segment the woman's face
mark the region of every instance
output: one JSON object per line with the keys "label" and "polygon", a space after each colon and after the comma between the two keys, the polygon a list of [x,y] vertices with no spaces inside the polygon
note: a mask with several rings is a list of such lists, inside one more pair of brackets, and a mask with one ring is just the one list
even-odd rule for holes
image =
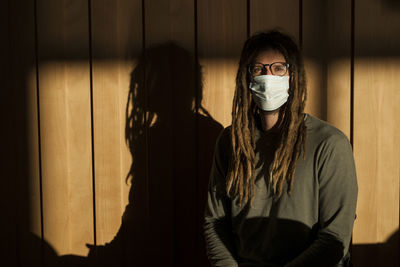
{"label": "woman's face", "polygon": [[[260,63],[264,65],[267,64],[269,65],[274,63],[281,62],[286,63],[286,61],[284,57],[280,52],[273,50],[268,50],[260,53],[256,58],[254,63]],[[275,74],[271,72],[271,68],[268,66],[262,74],[263,75],[273,75]],[[289,76],[289,71],[287,70],[285,74],[282,76]]]}

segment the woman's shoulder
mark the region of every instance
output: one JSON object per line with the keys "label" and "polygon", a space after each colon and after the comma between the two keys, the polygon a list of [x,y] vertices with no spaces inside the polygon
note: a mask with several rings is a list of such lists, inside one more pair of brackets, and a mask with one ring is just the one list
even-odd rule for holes
{"label": "woman's shoulder", "polygon": [[311,115],[307,114],[305,119],[306,121],[307,133],[306,142],[310,145],[316,148],[322,145],[324,146],[328,145],[333,147],[339,144],[342,144],[346,146],[351,146],[348,137],[339,129],[328,122],[325,121]]}
{"label": "woman's shoulder", "polygon": [[305,122],[306,122],[307,131],[307,135],[311,135],[316,136],[322,139],[325,139],[334,137],[339,138],[343,138],[347,139],[347,136],[339,129],[333,125],[328,122],[313,116],[309,114],[306,114]]}

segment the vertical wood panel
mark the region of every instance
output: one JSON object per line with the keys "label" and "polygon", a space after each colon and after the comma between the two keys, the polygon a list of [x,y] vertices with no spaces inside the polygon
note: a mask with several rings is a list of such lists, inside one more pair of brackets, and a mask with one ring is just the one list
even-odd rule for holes
{"label": "vertical wood panel", "polygon": [[157,116],[156,120],[148,129],[148,201],[148,224],[149,236],[148,245],[152,255],[159,255],[154,259],[154,265],[173,266],[191,266],[196,263],[197,243],[192,241],[197,239],[196,221],[198,212],[197,205],[195,162],[195,114],[192,106],[196,94],[194,68],[194,1],[174,0],[165,1],[157,0],[145,2],[145,32],[146,54],[144,60],[145,72],[144,89],[147,102],[144,106],[150,117]]}
{"label": "vertical wood panel", "polygon": [[[90,91],[88,50],[88,15],[87,2],[81,1],[43,1],[38,2],[39,70],[40,95],[42,170],[43,199],[44,237],[56,250],[60,254],[70,254],[85,255],[87,251],[85,243],[93,243],[93,220],[91,152]],[[46,261],[52,263],[53,259],[47,256]]]}
{"label": "vertical wood panel", "polygon": [[302,14],[303,12],[303,43],[302,47],[307,77],[307,84],[308,96],[306,108],[306,112],[325,120],[326,120],[326,116],[327,100],[326,95],[327,91],[327,47],[328,45],[327,38],[329,31],[326,30],[327,24],[325,10],[326,1],[304,0]]}
{"label": "vertical wood panel", "polygon": [[332,123],[346,133],[350,138],[350,95],[351,91],[350,84],[350,31],[351,27],[350,22],[351,17],[349,1],[329,1],[303,0],[303,52],[307,75],[308,95],[308,99],[306,107],[306,112],[328,121]]}
{"label": "vertical wood panel", "polygon": [[355,53],[354,82],[355,111],[354,116],[354,148],[358,174],[359,188],[359,197],[353,242],[355,244],[353,253],[355,263],[360,266],[399,266],[399,183],[400,175],[399,171],[400,145],[400,124],[399,113],[400,93],[398,89],[400,68],[400,54],[398,48],[400,44],[400,8],[397,2],[381,0],[369,0],[362,3],[356,2],[355,17]]}
{"label": "vertical wood panel", "polygon": [[[97,264],[103,264],[113,266],[123,266],[144,265],[139,259],[140,247],[145,245],[131,232],[130,228],[138,226],[135,222],[139,220],[130,213],[132,202],[127,200],[131,183],[126,179],[129,175],[132,162],[129,145],[125,141],[125,129],[128,118],[126,112],[129,93],[132,87],[131,76],[142,48],[142,10],[141,1],[118,0],[120,1],[98,1],[92,2],[93,84],[94,120],[94,135],[96,190],[96,230],[97,244],[106,246],[97,252]],[[134,217],[130,220],[126,220],[127,217]],[[136,183],[134,189],[138,189]]]}
{"label": "vertical wood panel", "polygon": [[[202,100],[202,105],[212,117],[208,117],[205,111],[200,113],[199,120],[198,159],[199,172],[200,211],[202,216],[198,220],[203,223],[204,206],[209,175],[216,138],[222,129],[222,126],[228,126],[231,122],[232,102],[235,89],[235,79],[242,46],[246,38],[246,28],[247,20],[246,1],[242,0],[228,1],[217,1],[198,1],[197,11],[198,27],[198,56],[202,71],[201,81],[202,85],[199,102]],[[200,266],[208,266],[208,262],[205,259],[204,242],[202,237],[201,242],[201,258]]]}
{"label": "vertical wood panel", "polygon": [[198,22],[199,34],[198,38],[199,60],[202,67],[203,75],[203,105],[214,118],[224,126],[228,126],[231,122],[232,102],[235,89],[235,79],[242,47],[246,38],[246,26],[247,22],[246,1],[242,0],[234,1],[198,1]]}
{"label": "vertical wood panel", "polygon": [[121,219],[124,209],[128,202],[129,184],[125,181],[129,171],[131,158],[128,147],[125,141],[125,126],[126,120],[125,113],[130,85],[130,75],[135,64],[133,56],[136,61],[142,47],[141,32],[141,22],[142,10],[140,1],[118,0],[120,1],[92,1],[93,67],[94,134],[96,187],[96,226],[97,243],[102,244],[112,241],[121,225]]}
{"label": "vertical wood panel", "polygon": [[351,1],[343,0],[327,1],[325,12],[327,15],[327,27],[325,30],[327,33],[326,43],[327,41],[327,81],[326,96],[327,100],[326,115],[327,121],[331,123],[342,131],[350,138],[351,122],[351,34]]}
{"label": "vertical wood panel", "polygon": [[[39,160],[39,145],[37,103],[36,67],[32,67],[26,77],[26,89],[25,93],[26,97],[26,106],[27,110],[26,114],[27,138],[27,142],[23,144],[26,145],[28,161],[28,174],[20,181],[26,184],[18,185],[20,196],[19,195],[20,203],[25,206],[25,209],[19,209],[19,222],[23,222],[22,218],[27,219],[28,224],[22,226],[26,229],[21,229],[22,234],[19,239],[20,251],[19,257],[22,266],[42,266],[43,261],[42,257],[43,253],[50,254],[55,252],[50,245],[45,247],[44,251],[41,243],[41,225],[42,227],[41,216],[40,185]],[[26,191],[21,190],[27,186],[28,187]],[[23,166],[25,163],[21,163]]]}
{"label": "vertical wood panel", "polygon": [[[10,56],[8,77],[10,84],[4,91],[8,93],[9,97],[1,97],[7,101],[8,110],[3,112],[12,120],[12,125],[3,125],[5,129],[12,131],[6,142],[12,149],[15,155],[7,154],[7,158],[14,162],[2,170],[4,175],[2,180],[12,182],[13,186],[1,186],[8,191],[7,199],[2,203],[7,203],[8,208],[14,209],[14,216],[2,215],[7,220],[11,219],[16,220],[6,230],[13,235],[13,239],[10,243],[3,237],[3,243],[12,250],[6,253],[17,257],[15,265],[8,263],[2,256],[2,264],[9,266],[41,266],[41,227],[39,173],[38,150],[38,130],[36,86],[34,9],[34,1],[20,1],[9,1],[9,9],[3,9],[9,13],[9,49],[5,50]],[[6,170],[11,167],[11,171]]]}
{"label": "vertical wood panel", "polygon": [[9,114],[14,114],[16,110],[14,110],[14,105],[18,103],[17,99],[13,93],[12,87],[13,81],[9,78],[11,74],[11,67],[14,54],[11,46],[12,30],[11,24],[9,24],[10,1],[3,1],[1,5],[0,18],[0,31],[3,37],[0,47],[0,55],[2,59],[0,63],[0,79],[3,81],[0,93],[1,99],[7,99],[11,104],[9,108],[5,105],[0,106],[2,126],[1,136],[4,144],[0,162],[3,175],[0,181],[0,207],[2,211],[2,219],[0,222],[0,236],[3,241],[0,247],[0,256],[8,266],[17,266],[17,229],[16,225],[17,221],[16,216],[17,200],[16,196],[17,192],[16,182],[14,176],[13,169],[15,169],[15,161],[11,161],[16,157],[14,147],[12,142],[4,142],[6,140],[10,140],[17,131]]}

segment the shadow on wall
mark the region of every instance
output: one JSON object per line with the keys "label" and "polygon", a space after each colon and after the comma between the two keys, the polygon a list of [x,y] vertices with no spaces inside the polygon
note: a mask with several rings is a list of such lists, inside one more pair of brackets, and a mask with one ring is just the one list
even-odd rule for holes
{"label": "shadow on wall", "polygon": [[[399,230],[398,230],[390,236],[384,243],[372,244],[354,244],[352,247],[353,262],[356,267],[365,267],[388,266],[399,266],[400,261],[399,248]],[[363,257],[366,255],[375,255],[375,257]]]}
{"label": "shadow on wall", "polygon": [[396,0],[384,0],[386,1],[382,1],[382,4],[388,8],[393,10],[394,9],[400,10],[400,1]]}
{"label": "shadow on wall", "polygon": [[126,140],[132,156],[132,164],[125,181],[131,183],[128,204],[123,215],[121,225],[113,240],[106,244],[98,246],[88,245],[90,251],[87,257],[68,255],[59,256],[52,246],[32,233],[25,232],[24,247],[31,248],[33,252],[26,258],[20,259],[20,266],[52,266],[56,267],[73,266],[111,266],[115,267],[130,266],[197,266],[205,267],[209,266],[205,251],[203,232],[203,219],[209,175],[216,140],[223,127],[211,117],[201,105],[202,95],[202,85],[201,68],[197,63],[193,54],[173,43],[165,43],[150,48],[145,51],[131,74],[130,88],[126,108]]}
{"label": "shadow on wall", "polygon": [[[147,49],[141,57],[138,64],[131,74],[130,90],[126,108],[126,138],[132,157],[132,163],[127,179],[131,184],[128,204],[123,215],[120,229],[112,241],[103,246],[92,247],[89,256],[89,261],[97,266],[195,266],[208,266],[202,234],[203,212],[215,141],[223,127],[211,117],[204,108],[195,104],[201,102],[202,96],[201,73],[200,66],[196,66],[194,55],[173,43],[166,43]],[[195,112],[198,106],[199,113]]]}
{"label": "shadow on wall", "polygon": [[12,263],[3,258],[0,259],[1,266],[19,266],[42,267],[46,266],[63,267],[84,267],[88,266],[86,258],[79,256],[72,255],[60,256],[57,253],[51,245],[34,234],[27,231],[19,234],[24,243],[21,247],[26,248],[33,250],[28,252],[24,250],[24,257],[19,257],[18,263]]}

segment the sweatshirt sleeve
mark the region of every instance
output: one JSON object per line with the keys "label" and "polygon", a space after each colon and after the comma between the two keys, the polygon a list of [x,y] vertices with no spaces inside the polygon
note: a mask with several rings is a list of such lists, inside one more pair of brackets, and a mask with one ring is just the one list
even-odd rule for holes
{"label": "sweatshirt sleeve", "polygon": [[234,248],[233,237],[230,220],[230,201],[225,192],[225,179],[229,164],[230,147],[229,143],[229,128],[226,128],[220,135],[217,141],[213,161],[209,183],[208,194],[205,213],[204,230],[208,257],[213,267],[237,267],[238,265],[234,257]]}
{"label": "sweatshirt sleeve", "polygon": [[341,134],[336,134],[331,136],[322,143],[316,154],[316,168],[319,184],[319,197],[318,201],[319,211],[319,227],[315,241],[301,254],[285,266],[336,266],[340,261],[348,250],[354,222],[358,189],[353,155],[351,146],[346,137]]}

